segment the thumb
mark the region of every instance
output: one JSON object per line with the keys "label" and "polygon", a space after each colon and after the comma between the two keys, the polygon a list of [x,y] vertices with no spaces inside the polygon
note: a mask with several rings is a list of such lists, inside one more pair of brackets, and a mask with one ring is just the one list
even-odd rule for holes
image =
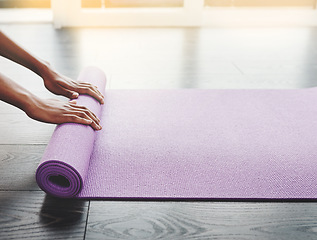
{"label": "thumb", "polygon": [[63,95],[71,99],[77,99],[79,95],[79,93],[72,91],[67,90],[66,92],[65,90],[65,95]]}
{"label": "thumb", "polygon": [[77,101],[73,99],[68,102],[71,104],[72,104],[76,105],[77,103]]}
{"label": "thumb", "polygon": [[72,99],[77,98],[78,98],[79,94],[78,92],[72,92],[72,98],[71,96]]}

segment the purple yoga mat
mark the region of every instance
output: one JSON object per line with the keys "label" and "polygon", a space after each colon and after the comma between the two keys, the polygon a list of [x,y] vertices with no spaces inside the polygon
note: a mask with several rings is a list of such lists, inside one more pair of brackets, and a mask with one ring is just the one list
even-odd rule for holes
{"label": "purple yoga mat", "polygon": [[[37,172],[37,183],[46,192],[59,197],[98,198],[185,199],[317,199],[317,176],[316,172],[317,160],[317,88],[290,90],[199,90],[195,89],[183,90],[108,90],[105,94],[105,105],[101,108],[92,98],[85,96],[80,103],[89,107],[99,115],[99,109],[103,127],[102,131],[94,132],[90,127],[74,124],[65,124],[57,127],[47,148]],[[101,71],[93,68],[82,71],[80,80],[93,81],[103,91],[105,78]]]}
{"label": "purple yoga mat", "polygon": [[[57,126],[48,144],[36,173],[36,180],[40,188],[52,195],[60,197],[75,197],[82,189],[88,172],[90,156],[94,148],[94,142],[96,134],[94,130],[89,126],[72,123],[66,123]],[[77,81],[91,83],[98,87],[100,92],[105,93],[106,77],[102,71],[93,67],[89,67],[82,71]],[[83,105],[87,107],[99,117],[100,117],[102,108],[98,101],[87,95],[80,95],[77,100],[77,105]]]}

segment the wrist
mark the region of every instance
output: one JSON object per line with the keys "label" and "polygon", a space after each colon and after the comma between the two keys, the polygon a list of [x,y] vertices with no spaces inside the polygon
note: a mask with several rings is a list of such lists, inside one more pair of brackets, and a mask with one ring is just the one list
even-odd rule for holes
{"label": "wrist", "polygon": [[44,78],[44,76],[48,74],[48,73],[52,71],[52,70],[48,62],[43,61],[38,59],[35,59],[33,66],[34,66],[32,70],[35,73],[41,77]]}
{"label": "wrist", "polygon": [[20,95],[20,104],[19,108],[25,112],[28,116],[30,116],[32,112],[37,111],[38,107],[39,108],[41,101],[42,100],[35,95],[29,92],[27,92]]}

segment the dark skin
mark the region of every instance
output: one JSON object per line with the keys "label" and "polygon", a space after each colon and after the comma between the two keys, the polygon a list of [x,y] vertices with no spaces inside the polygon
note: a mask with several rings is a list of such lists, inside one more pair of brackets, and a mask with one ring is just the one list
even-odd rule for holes
{"label": "dark skin", "polygon": [[9,78],[1,74],[0,75],[0,99],[23,110],[29,117],[38,121],[57,124],[71,122],[89,125],[96,130],[100,130],[101,128],[100,121],[96,115],[84,106],[78,106],[75,99],[78,98],[79,94],[86,94],[92,96],[102,104],[104,103],[104,97],[93,84],[85,83],[80,83],[58,73],[46,62],[41,60],[25,50],[0,31],[0,55],[9,59],[31,70],[42,78],[45,86],[48,90],[55,94],[65,96],[72,100],[68,102],[65,102],[54,99],[41,99]]}

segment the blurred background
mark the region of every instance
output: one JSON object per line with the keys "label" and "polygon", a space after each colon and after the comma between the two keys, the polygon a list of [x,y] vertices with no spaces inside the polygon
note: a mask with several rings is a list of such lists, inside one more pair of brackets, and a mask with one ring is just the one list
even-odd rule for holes
{"label": "blurred background", "polygon": [[[125,88],[130,89],[165,88],[303,88],[317,86],[317,19],[316,0],[66,0],[0,0],[0,28],[15,41],[36,55],[48,61],[59,71],[75,79],[82,68],[88,65],[100,66],[108,75],[108,88]],[[50,96],[34,74],[27,70],[0,57],[0,71],[42,96]]]}
{"label": "blurred background", "polygon": [[[184,5],[183,0],[81,0],[82,7],[94,7],[98,8],[103,7],[180,7]],[[317,1],[313,0],[205,0],[203,5],[211,7],[216,6],[233,6],[237,7],[254,6],[262,6],[266,7],[273,6],[298,6],[315,7]],[[51,8],[51,0],[0,0],[0,4],[1,8]]]}

